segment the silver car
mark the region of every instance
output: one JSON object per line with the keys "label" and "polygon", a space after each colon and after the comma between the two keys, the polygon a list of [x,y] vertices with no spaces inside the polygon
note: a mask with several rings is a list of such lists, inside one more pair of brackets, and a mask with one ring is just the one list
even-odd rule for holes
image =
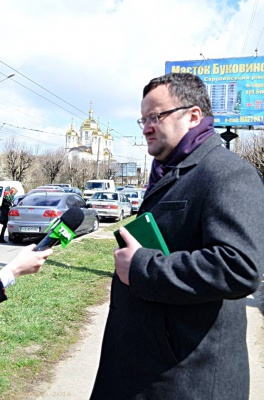
{"label": "silver car", "polygon": [[7,225],[9,240],[16,243],[22,242],[24,238],[42,238],[46,235],[45,231],[49,226],[52,220],[60,216],[71,207],[80,207],[84,213],[84,220],[75,232],[78,235],[94,231],[99,228],[99,217],[96,210],[88,208],[84,200],[79,195],[72,193],[45,191],[37,191],[26,195],[17,206],[11,208],[8,215],[8,223]]}
{"label": "silver car", "polygon": [[146,191],[145,189],[140,189],[126,188],[119,192],[125,194],[128,198],[132,205],[133,212],[136,213],[137,213],[143,201],[144,196]]}
{"label": "silver car", "polygon": [[120,221],[124,218],[132,215],[132,206],[128,198],[124,194],[120,192],[115,192],[101,191],[96,193],[87,201],[87,205],[97,210],[98,214],[101,219],[108,218],[115,218],[115,220]]}

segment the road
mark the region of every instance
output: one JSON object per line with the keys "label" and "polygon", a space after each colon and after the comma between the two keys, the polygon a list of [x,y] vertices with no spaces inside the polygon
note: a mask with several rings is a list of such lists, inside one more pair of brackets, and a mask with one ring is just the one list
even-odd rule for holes
{"label": "road", "polygon": [[[15,257],[24,246],[31,243],[36,243],[33,241],[29,241],[25,240],[22,244],[16,244],[9,242],[8,241],[8,234],[6,229],[5,235],[5,239],[7,242],[6,244],[0,243],[0,267],[5,265]],[[99,232],[108,226],[116,222],[101,222],[100,220],[99,231]],[[82,237],[86,235],[81,236]],[[2,226],[1,224],[0,227]]]}

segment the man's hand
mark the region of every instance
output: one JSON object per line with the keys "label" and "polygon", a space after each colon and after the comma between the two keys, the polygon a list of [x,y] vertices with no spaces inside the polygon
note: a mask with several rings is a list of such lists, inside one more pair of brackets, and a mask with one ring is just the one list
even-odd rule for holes
{"label": "man's hand", "polygon": [[116,272],[121,281],[125,284],[129,286],[129,272],[132,258],[134,254],[138,248],[142,247],[138,241],[123,227],[119,228],[119,232],[122,237],[127,244],[127,247],[121,249],[119,248],[115,249],[114,254]]}

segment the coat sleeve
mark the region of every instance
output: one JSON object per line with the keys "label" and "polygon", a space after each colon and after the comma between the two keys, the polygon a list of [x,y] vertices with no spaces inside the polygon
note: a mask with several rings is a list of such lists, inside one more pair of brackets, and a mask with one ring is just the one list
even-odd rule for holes
{"label": "coat sleeve", "polygon": [[236,299],[244,297],[256,290],[263,276],[264,246],[263,242],[264,232],[263,216],[264,210],[264,188],[261,180],[252,166],[243,162],[241,167],[241,160],[232,169],[224,168],[210,182],[201,211],[200,223],[202,247],[189,251],[184,250],[174,252],[165,257],[160,251],[143,248],[138,249],[132,260],[129,277],[131,294],[143,299],[177,305],[209,302],[227,299]]}

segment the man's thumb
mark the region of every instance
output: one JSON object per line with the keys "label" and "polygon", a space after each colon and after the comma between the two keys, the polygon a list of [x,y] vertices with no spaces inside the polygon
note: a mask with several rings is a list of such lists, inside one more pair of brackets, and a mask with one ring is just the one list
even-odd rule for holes
{"label": "man's thumb", "polygon": [[134,244],[139,245],[140,243],[133,237],[125,227],[121,227],[119,230],[119,232],[124,241],[126,242],[127,246]]}

